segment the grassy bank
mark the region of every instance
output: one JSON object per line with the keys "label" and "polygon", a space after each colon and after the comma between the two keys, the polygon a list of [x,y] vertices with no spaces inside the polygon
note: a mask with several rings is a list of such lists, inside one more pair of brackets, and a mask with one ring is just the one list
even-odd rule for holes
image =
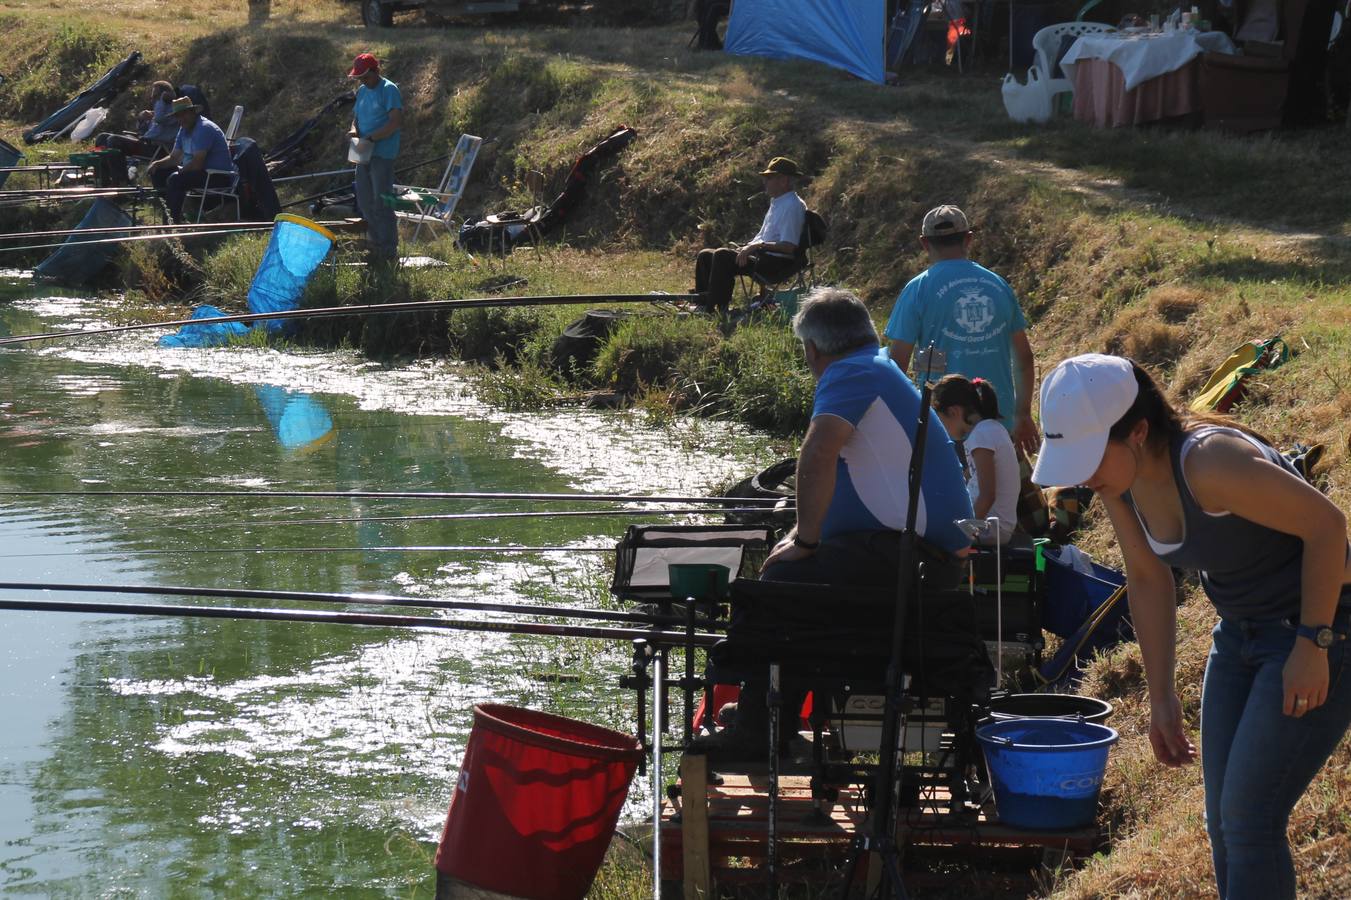
{"label": "grassy bank", "polygon": [[[461,209],[469,213],[527,205],[523,173],[538,168],[555,194],[575,156],[622,122],[638,129],[641,140],[601,170],[580,213],[547,251],[473,262],[443,241],[420,250],[450,264],[377,281],[350,266],[315,281],[309,303],[478,296],[510,277],[526,280],[504,294],[681,291],[690,286],[690,255],[706,241],[746,238],[764,213],[755,171],[771,155],[791,154],[813,175],[802,193],[833,225],[817,266],[822,278],[858,290],[882,321],[901,285],[923,267],[914,232],[924,210],[945,201],[962,205],[980,225],[976,258],[1010,278],[1029,315],[1040,369],[1084,349],[1125,352],[1156,368],[1177,400],[1188,399],[1237,343],[1282,332],[1298,356],[1257,381],[1238,415],[1286,447],[1296,439],[1328,445],[1322,468],[1335,503],[1349,510],[1348,427],[1351,413],[1351,184],[1345,131],[1240,139],[1191,132],[1091,130],[1066,121],[1031,130],[1009,124],[999,104],[997,74],[916,71],[898,88],[862,84],[820,67],[688,52],[688,27],[643,29],[476,27],[362,32],[352,6],[327,2],[273,4],[274,20],[259,29],[244,27],[244,7],[189,0],[171,13],[155,4],[83,14],[72,0],[0,1],[0,26],[12,39],[12,78],[0,87],[0,131],[8,140],[132,48],[144,50],[156,76],[203,83],[218,106],[246,105],[245,130],[267,145],[343,89],[350,56],[368,48],[386,59],[408,102],[408,158],[439,155],[465,130],[488,138]],[[608,392],[639,400],[656,417],[687,408],[740,419],[783,434],[801,433],[811,385],[783,325],[763,322],[727,335],[706,320],[667,314],[635,315],[612,335],[589,366],[559,371],[552,356],[553,340],[580,310],[512,310],[311,332],[310,340],[353,343],[374,352],[450,352],[483,363],[485,392],[506,406],[579,401]],[[1057,883],[1054,896],[1204,896],[1211,890],[1197,770],[1165,771],[1151,761],[1137,648],[1125,647],[1096,663],[1088,688],[1116,703],[1122,739],[1110,771],[1105,815],[1114,850]],[[1351,753],[1345,745],[1297,810],[1293,833],[1303,895],[1351,894]],[[138,290],[152,299],[181,302],[185,287],[197,298],[238,306],[262,247],[261,239],[236,239],[199,254],[201,275],[179,282],[173,261],[137,263]],[[1192,583],[1185,587],[1179,679],[1193,729],[1211,610]],[[1105,523],[1092,519],[1084,542],[1097,556],[1114,561]],[[335,138],[310,166],[329,169],[342,158]]]}

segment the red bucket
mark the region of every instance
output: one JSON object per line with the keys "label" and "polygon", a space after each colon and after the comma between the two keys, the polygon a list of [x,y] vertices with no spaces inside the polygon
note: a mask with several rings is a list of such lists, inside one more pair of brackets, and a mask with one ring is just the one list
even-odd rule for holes
{"label": "red bucket", "polygon": [[478,887],[531,900],[579,900],[585,896],[606,854],[642,750],[636,737],[534,710],[486,704],[475,707],[474,722],[434,863],[438,871]]}

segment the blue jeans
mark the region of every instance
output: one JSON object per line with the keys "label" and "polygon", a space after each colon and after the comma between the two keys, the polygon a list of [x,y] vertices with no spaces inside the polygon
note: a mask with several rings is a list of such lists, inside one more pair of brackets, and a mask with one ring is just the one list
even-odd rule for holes
{"label": "blue jeans", "polygon": [[[1290,811],[1351,725],[1351,641],[1339,641],[1328,651],[1329,691],[1326,704],[1300,718],[1284,716],[1282,670],[1296,639],[1294,628],[1282,620],[1222,620],[1215,628],[1204,680],[1201,733],[1207,827],[1221,900],[1283,900],[1296,897],[1296,881],[1286,833]],[[1342,608],[1332,626],[1344,634],[1351,628],[1351,610]]]}
{"label": "blue jeans", "polygon": [[382,194],[393,194],[394,160],[373,156],[368,163],[357,165],[355,181],[358,203],[367,226],[369,243],[376,254],[388,258],[397,257],[397,222],[394,210],[382,198]]}

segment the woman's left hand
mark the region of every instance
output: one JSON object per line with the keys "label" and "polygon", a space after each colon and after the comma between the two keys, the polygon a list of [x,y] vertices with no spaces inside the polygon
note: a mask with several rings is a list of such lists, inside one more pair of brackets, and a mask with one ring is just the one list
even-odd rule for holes
{"label": "woman's left hand", "polygon": [[1294,647],[1283,668],[1283,714],[1297,718],[1320,706],[1326,701],[1329,681],[1328,661],[1326,651],[1319,649],[1306,639],[1297,638]]}

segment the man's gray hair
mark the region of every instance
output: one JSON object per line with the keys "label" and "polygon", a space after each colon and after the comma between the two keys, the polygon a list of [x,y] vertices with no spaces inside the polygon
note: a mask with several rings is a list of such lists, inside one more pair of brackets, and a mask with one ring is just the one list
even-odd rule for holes
{"label": "man's gray hair", "polygon": [[860,299],[850,291],[836,287],[820,287],[811,291],[803,301],[792,321],[793,333],[804,342],[811,341],[819,354],[832,356],[867,346],[879,347],[879,338],[869,311]]}

